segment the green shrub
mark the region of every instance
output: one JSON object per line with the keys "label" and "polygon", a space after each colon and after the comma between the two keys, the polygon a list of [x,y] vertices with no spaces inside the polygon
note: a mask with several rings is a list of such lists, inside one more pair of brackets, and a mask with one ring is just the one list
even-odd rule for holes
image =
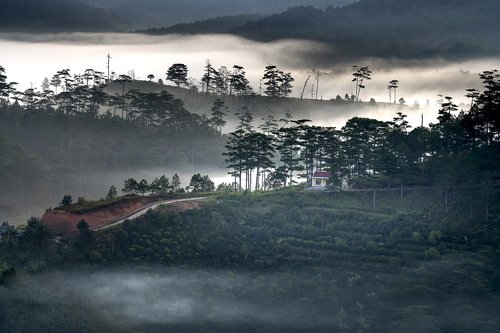
{"label": "green shrub", "polygon": [[440,256],[440,254],[439,250],[435,247],[431,247],[425,251],[425,258],[428,259],[434,259]]}
{"label": "green shrub", "polygon": [[336,236],[335,241],[336,246],[343,248],[347,248],[348,246],[348,244],[346,240],[339,237],[337,237]]}
{"label": "green shrub", "polygon": [[372,240],[370,240],[365,243],[365,247],[368,251],[373,252],[375,252],[377,249],[378,248],[376,243]]}
{"label": "green shrub", "polygon": [[389,239],[396,240],[400,235],[400,233],[398,229],[393,229],[390,233],[389,237],[391,238]]}
{"label": "green shrub", "polygon": [[434,244],[438,244],[437,243],[443,236],[442,232],[439,230],[432,230],[429,232],[428,239],[428,240]]}

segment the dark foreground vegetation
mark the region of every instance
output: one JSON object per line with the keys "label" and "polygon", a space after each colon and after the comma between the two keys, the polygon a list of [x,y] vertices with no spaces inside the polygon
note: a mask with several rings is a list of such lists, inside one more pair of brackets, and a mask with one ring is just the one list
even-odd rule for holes
{"label": "dark foreground vegetation", "polygon": [[[0,289],[0,329],[11,332],[63,332],[80,329],[90,332],[332,332],[494,332],[500,323],[495,315],[499,310],[499,242],[500,192],[497,187],[487,188],[442,188],[390,191],[364,192],[336,193],[306,193],[290,190],[268,193],[219,195],[198,209],[182,212],[158,211],[110,230],[93,234],[82,222],[78,235],[54,241],[48,229],[37,220],[31,220],[19,238],[14,233],[4,236],[0,244],[2,267],[7,277]],[[184,314],[181,302],[198,304]],[[23,320],[25,312],[32,314],[29,322]]]}

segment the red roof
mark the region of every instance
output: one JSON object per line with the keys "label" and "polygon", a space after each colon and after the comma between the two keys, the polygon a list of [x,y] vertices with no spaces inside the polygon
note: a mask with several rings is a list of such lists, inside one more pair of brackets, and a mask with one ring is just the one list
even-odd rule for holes
{"label": "red roof", "polygon": [[313,178],[330,178],[332,174],[330,172],[318,171],[314,173]]}

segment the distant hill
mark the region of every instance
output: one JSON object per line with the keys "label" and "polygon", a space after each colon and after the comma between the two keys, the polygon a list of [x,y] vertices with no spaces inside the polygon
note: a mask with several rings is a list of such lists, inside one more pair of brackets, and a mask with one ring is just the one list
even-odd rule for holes
{"label": "distant hill", "polygon": [[500,2],[487,0],[468,1],[462,0],[362,0],[356,3],[339,8],[329,7],[325,11],[309,7],[293,8],[281,14],[273,15],[256,22],[251,22],[243,26],[231,30],[230,33],[257,40],[268,41],[286,38],[306,39],[324,42],[335,46],[335,55],[347,57],[358,56],[369,56],[415,58],[434,56],[457,57],[494,54],[500,53],[500,21],[497,16],[500,11]]}
{"label": "distant hill", "polygon": [[78,1],[68,0],[0,0],[0,11],[1,15],[0,24],[0,31],[7,32],[50,32],[73,31],[89,32],[100,31],[118,31],[123,30],[126,26],[126,21],[115,16],[100,8],[93,7]]}
{"label": "distant hill", "polygon": [[[220,16],[229,16],[254,14],[267,15],[279,13],[296,6],[309,5],[319,8],[325,9],[329,6],[340,6],[354,2],[356,0],[240,0],[164,0],[143,0],[139,1],[135,0],[108,0],[104,2],[111,13],[113,13],[128,20],[132,23],[134,29],[146,29],[154,27],[166,27],[181,23],[189,23],[201,20],[205,20]],[[97,0],[84,0],[98,7],[99,5]],[[116,3],[113,5],[108,5],[111,3]]]}
{"label": "distant hill", "polygon": [[203,21],[199,21],[189,24],[177,24],[167,28],[155,28],[146,30],[138,31],[143,33],[155,35],[171,34],[176,33],[182,34],[217,33],[223,33],[227,31],[244,25],[250,22],[257,21],[265,17],[264,15],[259,15],[255,14],[253,15],[242,15],[219,17]]}
{"label": "distant hill", "polygon": [[325,9],[320,9],[309,6],[304,6],[292,8],[280,14],[273,14],[259,20],[249,21],[240,26],[234,27],[224,31],[223,27],[232,24],[237,24],[237,20],[223,17],[187,25],[177,26],[162,30],[154,30],[155,33],[200,33],[215,32],[228,33],[259,41],[272,41],[282,39],[301,39],[318,41],[335,46],[326,56],[330,59],[363,57],[370,56],[390,58],[394,57],[410,59],[435,57],[460,58],[475,56],[484,56],[500,54],[500,21],[496,18],[500,10],[500,1],[480,0],[475,1],[453,0],[442,1],[430,0],[362,0],[353,4],[337,7],[331,6]]}

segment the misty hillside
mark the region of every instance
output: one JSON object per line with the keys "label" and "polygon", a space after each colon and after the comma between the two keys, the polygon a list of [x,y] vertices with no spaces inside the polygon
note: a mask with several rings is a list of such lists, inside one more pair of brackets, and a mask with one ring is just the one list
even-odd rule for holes
{"label": "misty hillside", "polygon": [[[336,46],[334,50],[330,51],[330,58],[346,58],[370,56],[385,57],[420,58],[443,56],[447,58],[458,58],[481,55],[498,54],[500,50],[497,42],[500,37],[500,22],[497,18],[497,14],[500,10],[500,2],[487,0],[473,1],[454,0],[446,1],[420,0],[365,0],[339,8],[329,7],[325,10],[312,7],[297,7],[227,31],[225,32],[260,41],[270,41],[287,38],[313,40]],[[207,23],[182,27],[185,32],[204,34]],[[211,20],[210,25],[217,25],[217,20]],[[224,22],[225,18],[219,18],[219,22]]]}
{"label": "misty hillside", "polygon": [[94,32],[97,31],[117,31],[122,30],[126,27],[126,22],[114,15],[110,14],[103,9],[95,8],[83,3],[77,1],[61,0],[50,0],[46,1],[30,0],[0,0],[0,12],[2,17],[0,21],[0,31],[11,32],[49,32],[72,31]]}
{"label": "misty hillside", "polygon": [[[294,119],[308,119],[317,124],[336,126],[342,126],[350,117],[359,116],[388,114],[392,116],[400,111],[410,115],[414,113],[420,114],[422,110],[414,109],[407,105],[384,103],[351,103],[344,100],[332,100],[288,98],[273,99],[266,96],[252,95],[242,97],[229,95],[217,96],[223,101],[228,109],[227,125],[224,129],[225,134],[233,130],[239,122],[237,118],[242,106],[246,106],[252,114],[257,125],[263,123],[262,119],[271,115],[278,119],[283,118],[287,112],[291,113]],[[214,95],[194,91],[190,89],[168,85],[161,85],[154,82],[142,81],[134,81],[127,85],[126,91],[138,90],[144,92],[159,92],[165,89],[176,98],[185,102],[184,106],[190,113],[209,116],[214,103]],[[110,83],[107,88],[108,94],[121,93],[121,86],[117,83]]]}
{"label": "misty hillside", "polygon": [[[166,27],[180,23],[186,23],[213,18],[219,16],[231,16],[245,14],[257,14],[266,15],[275,13],[279,13],[292,7],[302,5],[310,5],[319,8],[325,8],[332,5],[336,6],[350,3],[354,0],[275,0],[271,1],[263,0],[213,0],[209,1],[197,0],[145,0],[141,1],[129,0],[119,1],[114,5],[108,7],[110,12],[118,15],[132,22],[135,28],[140,29],[145,29],[155,27]],[[85,0],[97,6],[97,1],[93,0]]]}
{"label": "misty hillside", "polygon": [[477,1],[452,0],[448,1],[420,0],[365,0],[340,8],[329,8],[323,11],[307,7],[297,8],[233,30],[233,33],[249,38],[268,41],[284,38],[299,38],[315,40],[332,44],[344,56],[368,56],[389,57],[393,56],[409,58],[441,55],[452,58],[475,55],[483,55],[500,51],[497,41],[500,36],[500,22],[497,18],[497,14],[500,10],[500,3],[496,1],[481,0]]}
{"label": "misty hillside", "polygon": [[138,32],[155,35],[172,34],[176,33],[181,34],[198,34],[201,32],[206,33],[223,33],[246,24],[253,21],[257,21],[265,17],[262,15],[254,14],[252,15],[240,15],[219,17],[202,21],[198,21],[189,24],[183,23],[177,24],[167,28],[156,28],[139,31]]}

